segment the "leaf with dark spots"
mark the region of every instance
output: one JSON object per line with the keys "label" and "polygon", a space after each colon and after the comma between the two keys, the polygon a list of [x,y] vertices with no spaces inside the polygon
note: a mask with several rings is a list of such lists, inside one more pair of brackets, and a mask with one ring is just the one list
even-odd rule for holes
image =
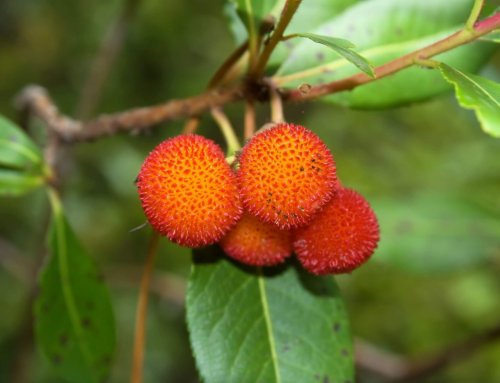
{"label": "leaf with dark spots", "polygon": [[[354,370],[352,352],[343,358],[331,357],[352,348],[347,315],[333,277],[316,277],[306,273],[295,262],[278,267],[264,269],[245,267],[228,260],[217,247],[195,251],[194,262],[187,293],[187,317],[193,351],[203,380],[207,383],[233,382],[244,383],[264,382],[268,383],[287,382],[309,382],[314,375],[314,371],[321,371],[318,377],[333,376],[341,380],[353,378]],[[332,332],[332,323],[342,323],[337,333]],[[212,261],[207,262],[207,253],[212,255]],[[206,352],[223,348],[224,352]]]}
{"label": "leaf with dark spots", "polygon": [[115,344],[114,318],[106,286],[97,279],[98,273],[92,259],[87,256],[71,230],[61,211],[55,210],[49,240],[51,255],[41,274],[40,280],[41,290],[35,304],[35,326],[37,343],[52,365],[56,373],[69,382],[80,383],[99,383],[108,375],[109,363],[101,363],[104,357],[108,358],[113,352]]}

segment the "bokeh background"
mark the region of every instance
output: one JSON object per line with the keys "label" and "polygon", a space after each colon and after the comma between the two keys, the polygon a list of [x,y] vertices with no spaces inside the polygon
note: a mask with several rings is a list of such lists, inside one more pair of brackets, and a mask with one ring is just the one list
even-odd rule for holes
{"label": "bokeh background", "polygon": [[[413,360],[428,357],[500,325],[500,141],[483,134],[473,113],[459,108],[451,92],[429,102],[383,111],[355,111],[318,103],[286,105],[287,119],[311,128],[327,142],[334,154],[343,183],[360,191],[373,205],[381,221],[382,241],[371,262],[351,275],[338,277],[351,320],[353,335],[383,351]],[[121,1],[73,0],[1,0],[0,5],[0,114],[18,120],[13,100],[19,89],[34,82],[47,88],[64,113],[88,117],[201,93],[210,77],[234,46],[224,15],[222,0]],[[180,133],[183,121],[163,124],[143,135],[122,135],[69,147],[63,152],[62,191],[66,213],[79,238],[107,276],[117,321],[118,347],[110,382],[125,382],[129,377],[137,290],[150,230],[129,231],[145,222],[133,182],[144,157],[162,139]],[[44,229],[48,213],[46,196],[41,191],[19,198],[0,198],[0,382],[59,382],[39,352],[33,348],[30,331],[30,299],[34,277],[32,268],[44,251]],[[149,310],[145,382],[198,382],[188,342],[183,305],[184,284],[190,268],[190,252],[163,240],[158,258]],[[500,382],[500,343],[487,340],[466,357],[418,381],[425,382]],[[92,62],[108,29],[127,5],[132,9],[126,17],[124,43],[93,107],[83,95]],[[221,140],[212,120],[203,117],[200,133]],[[226,110],[237,127],[242,126],[242,105],[229,106]],[[484,69],[484,75],[499,80],[499,54]],[[44,139],[43,124],[33,120],[29,132],[42,144]],[[361,370],[359,382],[383,382],[388,380]],[[265,122],[269,110],[261,105],[258,110],[260,122]]]}

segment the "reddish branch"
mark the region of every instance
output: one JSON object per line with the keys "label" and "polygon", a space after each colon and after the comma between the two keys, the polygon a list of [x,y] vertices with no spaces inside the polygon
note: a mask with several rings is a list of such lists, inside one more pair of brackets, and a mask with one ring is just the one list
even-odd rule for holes
{"label": "reddish branch", "polygon": [[[122,132],[139,132],[162,122],[196,116],[210,109],[247,98],[260,98],[254,93],[261,94],[266,82],[261,81],[253,84],[241,84],[232,88],[216,88],[194,97],[180,100],[173,100],[157,105],[133,109],[115,114],[105,115],[88,122],[81,122],[70,118],[61,114],[45,90],[36,86],[31,86],[24,89],[18,99],[18,104],[21,110],[28,111],[42,119],[47,125],[62,141],[69,142],[87,141]],[[302,101],[341,91],[351,90],[356,87],[387,76],[413,65],[420,60],[424,60],[472,41],[500,27],[500,12],[492,16],[476,23],[473,29],[465,28],[435,43],[375,68],[376,78],[372,78],[362,73],[357,74],[344,79],[317,86],[312,86],[304,93],[304,88],[282,92],[285,101]]]}
{"label": "reddish branch", "polygon": [[486,34],[500,27],[500,12],[480,22],[476,23],[473,30],[465,29],[461,30],[431,45],[415,51],[389,62],[374,69],[375,79],[362,72],[344,79],[312,87],[306,92],[301,89],[292,90],[284,94],[285,99],[291,101],[301,101],[320,97],[325,95],[342,91],[351,90],[358,86],[374,81],[398,72],[415,64],[420,60],[424,60],[457,47],[473,41]]}

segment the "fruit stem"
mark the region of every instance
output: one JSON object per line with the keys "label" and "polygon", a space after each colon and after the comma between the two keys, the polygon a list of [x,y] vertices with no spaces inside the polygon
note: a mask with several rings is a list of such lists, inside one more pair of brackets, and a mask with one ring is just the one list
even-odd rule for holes
{"label": "fruit stem", "polygon": [[223,109],[217,108],[212,108],[211,111],[212,116],[219,127],[223,135],[227,145],[227,157],[234,155],[241,147],[240,143],[229,120],[222,110]]}
{"label": "fruit stem", "polygon": [[284,114],[283,109],[283,104],[281,96],[278,91],[274,84],[270,83],[269,87],[270,97],[271,119],[272,122],[277,123],[285,122]]}
{"label": "fruit stem", "polygon": [[182,134],[191,134],[195,132],[199,126],[200,120],[198,116],[194,116],[196,117],[191,117],[186,121],[182,131]]}
{"label": "fruit stem", "polygon": [[134,340],[132,373],[131,374],[131,383],[142,383],[143,379],[144,353],[145,345],[145,335],[147,314],[148,298],[148,294],[150,286],[150,282],[159,241],[159,235],[155,230],[151,236],[145,265],[141,279],[138,302],[136,313],[135,334]]}
{"label": "fruit stem", "polygon": [[256,119],[255,106],[253,100],[249,99],[247,99],[245,104],[244,127],[244,136],[245,140],[246,140],[250,139],[253,135],[255,131],[255,125],[256,127],[255,120]]}

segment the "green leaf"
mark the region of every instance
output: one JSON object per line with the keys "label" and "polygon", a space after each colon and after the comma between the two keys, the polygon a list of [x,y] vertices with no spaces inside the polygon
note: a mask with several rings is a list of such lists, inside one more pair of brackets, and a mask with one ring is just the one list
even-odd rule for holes
{"label": "green leaf", "polygon": [[70,382],[79,383],[88,383],[101,382],[107,376],[115,345],[115,334],[114,319],[108,291],[91,258],[88,257],[70,228],[60,208],[54,208],[54,216],[49,237],[49,247],[51,256],[40,277],[40,294],[36,300],[35,311],[37,343],[58,374]]}
{"label": "green leaf", "polygon": [[460,71],[445,64],[441,63],[439,67],[442,74],[446,81],[454,85],[456,97],[462,107],[474,110],[479,121],[484,131],[489,134],[495,137],[500,137],[500,84],[482,77]]}
{"label": "green leaf", "polygon": [[481,37],[482,40],[489,41],[496,43],[500,43],[500,32],[493,32]]}
{"label": "green leaf", "polygon": [[297,36],[307,38],[315,42],[326,46],[332,49],[347,60],[356,66],[362,71],[372,77],[376,77],[373,71],[373,67],[368,60],[367,60],[352,49],[356,46],[347,40],[327,36],[317,35],[309,33],[296,33],[293,35]]}
{"label": "green leaf", "polygon": [[500,223],[496,215],[477,208],[472,204],[468,203],[462,198],[445,195],[428,193],[405,199],[388,199],[373,201],[373,205],[379,219],[381,231],[381,240],[374,259],[392,264],[407,270],[426,273],[431,272],[448,272],[460,270],[466,270],[472,266],[483,264],[498,253],[500,242]]}
{"label": "green leaf", "polygon": [[213,247],[196,253],[187,293],[187,317],[193,351],[203,380],[207,383],[231,382],[244,383],[264,382],[268,383],[307,382],[340,382],[353,381],[353,356],[347,315],[337,287],[332,277],[314,277],[295,267],[274,268],[264,272],[254,268],[242,268],[225,259],[218,248]]}
{"label": "green leaf", "polygon": [[[302,32],[311,32],[319,25],[334,17],[347,8],[358,2],[359,0],[315,0],[313,1],[303,2],[295,14],[286,30],[287,34]],[[247,37],[245,26],[238,14],[234,0],[230,0],[225,9],[225,12],[229,22],[230,28],[236,41],[237,45],[241,44]],[[273,53],[269,62],[269,67],[277,68],[290,54],[293,49],[298,43],[293,40],[289,40],[284,43],[278,45]],[[285,3],[285,0],[274,0],[273,2],[269,2],[266,7],[260,7],[262,16],[270,15],[277,20]],[[244,2],[240,0],[239,3]]]}
{"label": "green leaf", "polygon": [[42,156],[39,149],[22,130],[13,123],[0,115],[0,167],[8,167],[21,169],[25,168],[29,168],[42,162]]}
{"label": "green leaf", "polygon": [[[459,30],[467,19],[473,2],[469,0],[458,0],[451,2],[428,0],[372,0],[359,3],[350,7],[339,16],[333,18],[317,28],[313,33],[323,35],[331,35],[351,41],[356,45],[358,53],[378,66],[435,42]],[[395,74],[348,91],[333,94],[320,98],[322,100],[355,108],[381,108],[423,100],[441,93],[450,89],[450,85],[440,79],[440,74],[434,71],[413,67]],[[294,49],[278,71],[274,79],[278,85],[285,87],[297,87],[303,84],[317,85],[345,78],[356,73],[357,69],[352,67],[347,60],[338,57],[335,53],[309,41],[304,41]],[[436,60],[447,62],[457,68],[471,72],[476,72],[482,67],[495,51],[495,46],[487,42],[475,42],[436,56]]]}
{"label": "green leaf", "polygon": [[44,182],[44,178],[40,176],[36,176],[28,174],[24,172],[13,170],[0,169],[0,196],[7,196],[11,197],[15,196],[19,196],[31,191],[42,185]]}

